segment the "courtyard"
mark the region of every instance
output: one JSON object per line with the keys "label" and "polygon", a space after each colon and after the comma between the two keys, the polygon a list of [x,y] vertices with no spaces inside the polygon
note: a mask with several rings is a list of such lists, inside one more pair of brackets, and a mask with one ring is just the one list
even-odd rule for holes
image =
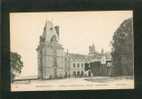
{"label": "courtyard", "polygon": [[15,81],[15,82],[11,84],[11,90],[14,91],[48,91],[65,90],[105,90],[122,89],[134,89],[134,78],[130,76],[116,77],[105,77],[100,76],[96,77],[91,77],[75,78],[69,78],[61,79],[45,80],[29,80],[19,81]]}

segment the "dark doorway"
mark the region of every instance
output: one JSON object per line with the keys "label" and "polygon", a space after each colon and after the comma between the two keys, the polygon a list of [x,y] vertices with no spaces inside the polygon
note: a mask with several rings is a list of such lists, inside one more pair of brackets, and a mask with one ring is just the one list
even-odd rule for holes
{"label": "dark doorway", "polygon": [[89,71],[88,74],[89,78],[91,75],[91,71]]}

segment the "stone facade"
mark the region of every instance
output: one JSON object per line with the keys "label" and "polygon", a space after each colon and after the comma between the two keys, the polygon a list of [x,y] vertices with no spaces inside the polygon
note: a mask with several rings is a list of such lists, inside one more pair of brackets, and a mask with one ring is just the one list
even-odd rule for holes
{"label": "stone facade", "polygon": [[72,77],[81,77],[85,76],[85,71],[86,73],[85,68],[85,63],[88,63],[89,62],[88,57],[87,55],[75,54],[71,53],[67,53],[66,60],[70,60],[68,61],[66,61],[66,65],[69,69],[67,70],[69,71],[67,76]]}
{"label": "stone facade", "polygon": [[[54,26],[52,22],[51,21],[47,21],[44,27],[44,29],[42,35],[41,34],[39,44],[37,48],[38,60],[38,75],[39,79],[50,79],[68,77],[80,77],[89,76],[93,76],[93,74],[92,67],[89,68],[91,69],[86,70],[86,64],[89,64],[88,66],[92,66],[91,65],[89,65],[94,62],[98,62],[101,64],[106,64],[103,66],[107,67],[106,63],[107,59],[108,59],[104,53],[100,53],[96,52],[95,47],[95,46],[93,43],[90,47],[89,45],[89,51],[88,55],[75,54],[67,52],[64,51],[64,49],[60,43],[59,45],[59,26]],[[95,67],[93,64],[93,68]],[[100,65],[102,69],[102,67],[100,64],[99,67]],[[97,68],[94,69],[97,70]],[[102,73],[104,72],[102,71],[101,71]]]}
{"label": "stone facade", "polygon": [[64,77],[65,73],[64,56],[64,50],[61,44],[58,43],[59,38],[59,34],[57,33],[56,28],[58,26],[53,26],[52,22],[48,21],[47,21],[45,25],[43,33],[41,37],[40,36],[40,40],[39,45],[37,49],[38,57],[38,77],[42,79],[47,79],[59,77]]}

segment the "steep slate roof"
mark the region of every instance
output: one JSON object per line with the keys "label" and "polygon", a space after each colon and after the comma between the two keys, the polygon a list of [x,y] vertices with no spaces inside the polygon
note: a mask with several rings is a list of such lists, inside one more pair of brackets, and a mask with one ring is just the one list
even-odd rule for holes
{"label": "steep slate roof", "polygon": [[79,54],[73,53],[69,53],[68,55],[71,59],[75,60],[73,59],[80,60],[88,60],[88,55]]}
{"label": "steep slate roof", "polygon": [[[84,60],[88,61],[94,59],[96,59],[101,60],[103,55],[104,57],[105,55],[106,59],[110,59],[111,57],[112,56],[108,53],[104,53],[104,55],[100,54],[101,53],[96,53],[96,55],[92,56],[82,54],[74,53],[68,53],[68,55],[71,59],[76,60]],[[67,56],[67,53],[66,54]]]}

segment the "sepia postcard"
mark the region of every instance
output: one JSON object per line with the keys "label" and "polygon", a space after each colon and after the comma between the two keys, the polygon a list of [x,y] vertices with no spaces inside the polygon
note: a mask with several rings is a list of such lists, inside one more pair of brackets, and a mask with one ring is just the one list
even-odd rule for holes
{"label": "sepia postcard", "polygon": [[11,91],[45,91],[78,90],[102,90],[125,89],[134,89],[134,42],[133,19],[133,10],[126,10],[118,11],[113,11],[77,11],[43,12],[12,12],[9,14],[10,22],[10,53]]}

